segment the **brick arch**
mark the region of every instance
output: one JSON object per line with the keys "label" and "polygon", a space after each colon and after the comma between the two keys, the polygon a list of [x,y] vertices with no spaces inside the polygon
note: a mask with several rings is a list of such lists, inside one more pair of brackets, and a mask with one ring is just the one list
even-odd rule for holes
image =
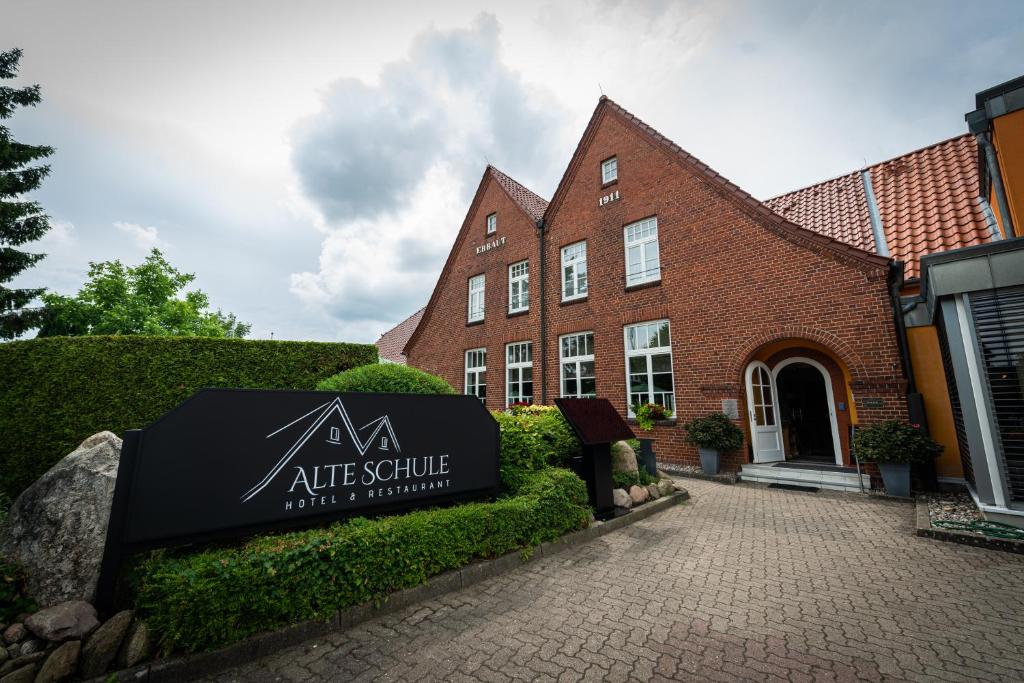
{"label": "brick arch", "polygon": [[787,339],[804,339],[821,344],[832,351],[848,370],[852,381],[862,381],[868,378],[867,370],[860,356],[844,341],[832,333],[812,327],[802,326],[782,326],[757,332],[748,337],[737,349],[733,356],[729,367],[730,377],[741,377],[745,368],[757,351],[766,344]]}

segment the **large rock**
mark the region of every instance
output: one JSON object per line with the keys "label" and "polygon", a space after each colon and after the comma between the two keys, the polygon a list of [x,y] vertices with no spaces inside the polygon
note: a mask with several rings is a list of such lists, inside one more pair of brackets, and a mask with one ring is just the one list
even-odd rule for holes
{"label": "large rock", "polygon": [[75,672],[78,663],[81,646],[81,641],[69,641],[54,650],[46,660],[35,679],[35,683],[59,683],[71,679]]}
{"label": "large rock", "polygon": [[635,506],[646,502],[649,498],[649,494],[646,488],[638,485],[634,485],[630,487],[628,494]]}
{"label": "large rock", "polygon": [[111,432],[101,432],[88,438],[74,451],[57,463],[18,497],[0,529],[0,555],[19,563],[27,569],[27,590],[41,605],[52,605],[69,600],[92,601],[95,596],[121,447],[121,440]]}
{"label": "large rock", "polygon": [[131,625],[117,658],[117,664],[120,669],[133,667],[143,661],[149,656],[151,648],[151,642],[148,628],[144,622],[136,621]]}
{"label": "large rock", "polygon": [[104,673],[113,661],[119,650],[132,620],[132,611],[126,610],[117,613],[103,624],[86,640],[81,652],[81,668],[80,675],[84,678],[90,678],[99,676]]}
{"label": "large rock", "polygon": [[99,624],[95,608],[88,603],[81,601],[70,601],[44,609],[29,617],[26,621],[26,625],[31,632],[37,636],[48,641],[55,642],[73,639],[81,639],[96,629]]}
{"label": "large rock", "polygon": [[632,500],[629,495],[624,489],[617,488],[613,490],[613,501],[616,507],[631,508],[632,506]]}
{"label": "large rock", "polygon": [[633,449],[624,441],[620,441],[613,444],[611,448],[612,464],[612,468],[613,472],[620,472],[638,475],[638,468],[636,455]]}
{"label": "large rock", "polygon": [[35,664],[30,663],[15,671],[0,678],[0,683],[33,683],[35,676]]}

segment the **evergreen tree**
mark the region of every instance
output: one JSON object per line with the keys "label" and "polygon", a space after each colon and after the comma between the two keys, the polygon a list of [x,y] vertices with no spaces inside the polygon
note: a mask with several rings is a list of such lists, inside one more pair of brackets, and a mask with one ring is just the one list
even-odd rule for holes
{"label": "evergreen tree", "polygon": [[[37,189],[50,170],[49,165],[30,165],[53,154],[52,147],[28,145],[15,141],[7,127],[0,125],[0,339],[11,339],[42,324],[43,310],[26,308],[31,301],[42,294],[43,289],[13,289],[6,286],[14,277],[43,258],[45,254],[23,252],[15,248],[41,238],[49,228],[48,219],[37,202],[21,200],[23,195]],[[0,121],[10,118],[18,107],[34,106],[41,100],[39,85],[34,85],[17,88],[0,84]],[[22,51],[14,49],[0,53],[0,81],[12,79],[16,76]]]}

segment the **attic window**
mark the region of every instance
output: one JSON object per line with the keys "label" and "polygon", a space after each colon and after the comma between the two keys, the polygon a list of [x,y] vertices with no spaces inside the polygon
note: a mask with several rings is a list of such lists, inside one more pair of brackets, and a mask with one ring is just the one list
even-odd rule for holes
{"label": "attic window", "polygon": [[617,157],[613,157],[602,162],[601,168],[602,176],[602,185],[617,180]]}
{"label": "attic window", "polygon": [[496,219],[496,213],[492,213],[487,216],[486,221],[486,234],[490,235],[495,233],[497,224]]}

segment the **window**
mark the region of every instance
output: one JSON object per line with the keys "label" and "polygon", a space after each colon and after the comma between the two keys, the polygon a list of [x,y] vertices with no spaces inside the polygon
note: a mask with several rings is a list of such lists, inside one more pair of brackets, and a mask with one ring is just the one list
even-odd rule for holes
{"label": "window", "polygon": [[562,300],[570,300],[585,297],[588,291],[586,251],[586,242],[582,241],[562,248],[561,252],[562,262]]}
{"label": "window", "polygon": [[626,287],[648,282],[659,281],[661,276],[660,267],[657,222],[656,216],[627,226],[624,228],[626,257]]}
{"label": "window", "polygon": [[486,218],[486,234],[489,235],[496,233],[496,213],[490,213]]}
{"label": "window", "polygon": [[506,348],[506,408],[515,403],[533,403],[532,354],[532,342],[520,342],[508,344]]}
{"label": "window", "polygon": [[634,406],[650,403],[658,404],[674,411],[674,398],[670,331],[669,320],[658,321],[628,326],[624,328],[629,411],[631,417],[634,413]]}
{"label": "window", "polygon": [[529,310],[529,280],[528,261],[523,261],[511,265],[509,268],[509,312],[512,313]]}
{"label": "window", "polygon": [[484,319],[485,305],[485,275],[481,274],[469,279],[468,318],[468,322],[480,321]]}
{"label": "window", "polygon": [[594,336],[592,332],[586,332],[561,336],[560,341],[560,369],[561,397],[588,398],[596,397],[596,389],[594,365]]}
{"label": "window", "polygon": [[480,348],[467,351],[465,357],[465,377],[464,392],[465,394],[477,396],[481,401],[485,401],[486,397],[486,348]]}
{"label": "window", "polygon": [[601,166],[602,178],[602,183],[605,184],[617,180],[617,157],[613,157],[604,161]]}

